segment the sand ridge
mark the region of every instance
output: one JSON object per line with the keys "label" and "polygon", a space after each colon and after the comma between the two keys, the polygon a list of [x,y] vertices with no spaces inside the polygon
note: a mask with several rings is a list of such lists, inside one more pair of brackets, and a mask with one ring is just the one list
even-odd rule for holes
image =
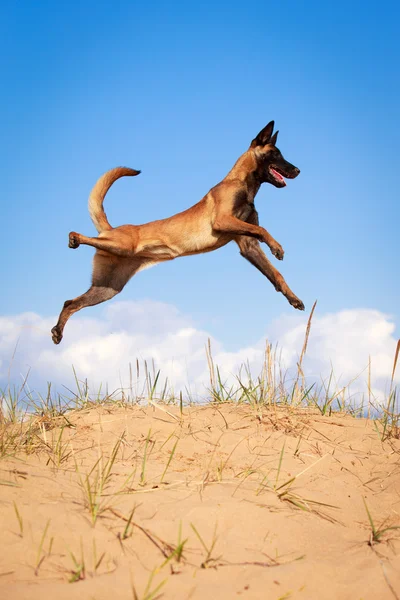
{"label": "sand ridge", "polygon": [[[6,450],[0,462],[0,523],[2,534],[0,549],[0,597],[15,600],[57,597],[61,599],[170,599],[231,598],[262,599],[387,599],[400,598],[400,489],[400,439],[382,440],[373,421],[338,414],[327,417],[312,409],[260,408],[227,403],[183,408],[162,404],[145,406],[97,405],[53,419],[38,419],[25,431],[24,443],[15,454]],[[368,510],[379,539],[374,543]]]}

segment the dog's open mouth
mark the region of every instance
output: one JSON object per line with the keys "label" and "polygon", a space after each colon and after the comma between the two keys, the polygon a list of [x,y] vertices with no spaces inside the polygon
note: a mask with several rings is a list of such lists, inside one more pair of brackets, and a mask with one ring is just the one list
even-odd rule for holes
{"label": "dog's open mouth", "polygon": [[270,167],[269,170],[270,173],[275,180],[277,182],[282,185],[286,185],[286,183],[283,175],[275,168]]}

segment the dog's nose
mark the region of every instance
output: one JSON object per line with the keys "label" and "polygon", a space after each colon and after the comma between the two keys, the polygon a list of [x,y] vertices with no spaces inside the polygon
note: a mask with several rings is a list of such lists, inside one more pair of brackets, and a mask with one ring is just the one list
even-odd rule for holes
{"label": "dog's nose", "polygon": [[295,166],[294,173],[295,171],[295,176],[298,176],[300,173],[300,169],[299,169],[296,167]]}

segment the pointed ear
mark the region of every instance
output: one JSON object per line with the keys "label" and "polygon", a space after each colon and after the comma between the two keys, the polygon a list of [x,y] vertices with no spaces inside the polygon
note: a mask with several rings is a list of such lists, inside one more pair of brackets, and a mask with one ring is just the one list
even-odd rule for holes
{"label": "pointed ear", "polygon": [[272,137],[271,138],[269,142],[269,144],[276,146],[277,139],[279,131],[276,131]]}
{"label": "pointed ear", "polygon": [[273,131],[274,125],[274,121],[271,121],[265,126],[253,140],[251,143],[250,147],[253,148],[257,146],[266,145],[270,140]]}

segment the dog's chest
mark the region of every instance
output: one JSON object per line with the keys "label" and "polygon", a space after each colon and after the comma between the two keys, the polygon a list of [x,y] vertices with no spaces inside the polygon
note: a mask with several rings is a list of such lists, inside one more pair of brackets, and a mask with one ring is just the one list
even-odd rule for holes
{"label": "dog's chest", "polygon": [[254,210],[254,204],[247,202],[244,203],[236,207],[233,215],[241,220],[246,221],[250,215],[251,215]]}

